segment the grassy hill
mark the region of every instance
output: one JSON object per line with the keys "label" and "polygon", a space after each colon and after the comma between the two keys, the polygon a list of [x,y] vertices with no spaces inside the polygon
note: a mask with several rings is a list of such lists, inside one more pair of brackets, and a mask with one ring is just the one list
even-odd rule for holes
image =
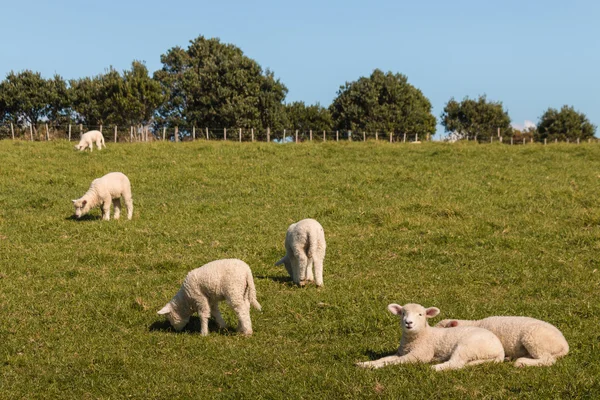
{"label": "grassy hill", "polygon": [[[1,398],[123,398],[146,399],[183,398],[543,398],[600,398],[599,318],[600,314],[600,145],[593,144],[507,146],[467,144],[311,143],[279,145],[271,143],[160,143],[108,144],[107,150],[79,153],[66,141],[43,143],[0,141],[0,386]],[[571,345],[571,353],[549,368],[516,369],[509,363],[479,366],[438,374],[425,365],[393,366],[374,371],[355,368],[354,363],[396,352],[400,336],[399,321],[385,310],[390,302],[415,302],[441,308],[440,318],[477,318],[493,315],[527,315],[548,321],[560,328]],[[176,292],[188,271],[218,258],[241,258],[252,267],[262,312],[252,311],[254,335],[246,338],[235,333],[236,318],[227,305],[220,306],[231,328],[219,332],[213,323],[209,337],[199,336],[199,321],[195,316],[184,332],[175,333],[157,312]],[[282,267],[272,266],[284,253],[284,234],[290,223],[311,216],[324,226],[328,243],[323,288],[293,286]],[[124,172],[133,183],[134,220],[101,221],[99,208],[81,220],[73,220],[71,200],[84,194],[92,180],[114,170]]]}

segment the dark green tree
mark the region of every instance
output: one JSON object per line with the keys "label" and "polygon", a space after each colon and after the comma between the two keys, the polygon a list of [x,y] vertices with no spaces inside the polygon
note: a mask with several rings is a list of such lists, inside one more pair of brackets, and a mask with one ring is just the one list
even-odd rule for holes
{"label": "dark green tree", "polygon": [[542,140],[545,139],[552,140],[556,139],[561,140],[571,140],[592,138],[595,134],[596,130],[596,126],[591,123],[585,114],[578,112],[571,106],[564,105],[559,111],[550,107],[540,118],[537,129],[537,137]]}
{"label": "dark green tree", "polygon": [[132,125],[142,124],[148,126],[153,119],[158,108],[162,103],[164,98],[160,83],[149,76],[147,68],[142,62],[133,61],[131,70],[127,70],[123,72],[124,96],[119,97],[122,112],[120,117],[121,123]]}
{"label": "dark green tree", "polygon": [[218,38],[206,39],[202,35],[190,42],[188,49],[174,47],[161,56],[162,68],[154,73],[154,78],[161,83],[166,100],[157,113],[162,122],[181,127],[201,126],[208,127],[240,127],[275,128],[282,123],[284,116],[283,101],[287,93],[287,88],[268,70],[264,72],[258,63],[244,55],[242,51],[234,45],[221,43]]}
{"label": "dark green tree", "polygon": [[40,73],[27,70],[18,73],[10,72],[4,81],[0,83],[0,94],[5,114],[4,118],[21,125],[35,124],[43,118],[48,116],[49,108],[49,102],[52,96],[52,86],[47,80],[43,79]]}
{"label": "dark green tree", "polygon": [[370,77],[362,77],[353,82],[348,82],[338,90],[337,96],[330,107],[335,129],[356,131],[357,130],[372,132],[392,132],[425,135],[435,133],[436,118],[431,114],[431,103],[420,90],[409,84],[406,76],[389,72],[384,74],[381,70],[375,69]]}
{"label": "dark green tree", "polygon": [[304,102],[299,101],[287,104],[285,105],[286,113],[287,127],[304,131],[312,130],[316,132],[331,131],[333,123],[330,111],[319,104],[306,106]]}
{"label": "dark green tree", "polygon": [[454,98],[451,98],[446,105],[441,116],[441,123],[444,127],[446,132],[458,133],[461,137],[470,136],[490,137],[497,134],[498,127],[502,136],[512,135],[512,130],[510,124],[510,118],[507,112],[504,110],[501,102],[496,102],[488,101],[485,95],[477,97],[479,99],[472,99],[465,97],[461,102],[457,102]]}

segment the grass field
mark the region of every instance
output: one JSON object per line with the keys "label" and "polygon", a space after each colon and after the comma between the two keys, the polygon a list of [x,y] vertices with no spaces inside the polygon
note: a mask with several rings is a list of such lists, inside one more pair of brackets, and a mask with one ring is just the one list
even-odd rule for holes
{"label": "grass field", "polygon": [[[0,144],[0,399],[70,398],[74,399],[265,398],[391,398],[431,399],[448,398],[600,398],[600,271],[600,145],[532,145],[522,146],[426,143],[421,145],[378,143],[273,144],[195,143],[108,144],[107,150],[77,153],[69,142],[4,142]],[[547,320],[561,329],[570,344],[571,352],[552,367],[517,369],[507,362],[436,374],[428,365],[393,366],[373,371],[356,368],[353,364],[396,352],[400,336],[399,321],[385,310],[390,302],[415,302],[442,309],[432,324],[446,317],[477,319],[491,315],[526,315]],[[188,271],[218,258],[241,258],[252,267],[262,312],[252,311],[253,337],[235,334],[235,316],[224,303],[221,308],[230,328],[219,332],[213,323],[209,337],[201,337],[196,316],[182,333],[175,333],[157,312],[176,292]],[[284,235],[289,224],[305,217],[317,218],[324,227],[328,243],[323,288],[293,286],[282,267],[272,266],[284,253]],[[82,196],[93,179],[111,171],[124,171],[132,182],[135,207],[133,220],[101,221],[99,208],[81,220],[73,220],[71,200]]]}

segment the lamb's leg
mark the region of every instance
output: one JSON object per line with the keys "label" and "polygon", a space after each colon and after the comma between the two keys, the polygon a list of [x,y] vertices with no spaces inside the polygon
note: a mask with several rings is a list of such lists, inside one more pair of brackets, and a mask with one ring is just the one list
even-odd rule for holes
{"label": "lamb's leg", "polygon": [[498,356],[490,356],[490,358],[475,358],[471,349],[467,346],[461,346],[459,345],[454,351],[448,361],[432,366],[433,370],[440,371],[448,369],[458,369],[462,368],[466,366],[476,365],[489,362],[501,362],[502,358],[498,359]]}
{"label": "lamb's leg", "polygon": [[119,219],[120,218],[121,206],[120,199],[118,198],[116,198],[112,200],[112,201],[114,209],[114,214],[113,218],[115,219]]}
{"label": "lamb's leg", "polygon": [[357,366],[364,368],[370,368],[374,369],[381,368],[385,366],[406,363],[415,363],[420,361],[419,358],[411,354],[400,356],[396,354],[389,356],[376,360],[356,363],[356,367]]}
{"label": "lamb's leg", "polygon": [[318,258],[314,258],[313,261],[315,273],[315,282],[317,286],[323,286],[323,259]]}
{"label": "lamb's leg", "polygon": [[553,356],[549,355],[545,355],[539,358],[532,358],[522,357],[517,359],[514,363],[515,367],[536,366],[549,366],[555,364],[556,360]]}
{"label": "lamb's leg", "polygon": [[107,221],[110,220],[110,209],[111,199],[109,198],[105,199],[104,199],[101,207],[102,211],[102,219]]}
{"label": "lamb's leg", "polygon": [[290,259],[292,274],[292,281],[296,284],[300,285],[300,272],[299,270],[300,268],[298,260],[295,256],[291,256]]}
{"label": "lamb's leg", "polygon": [[86,143],[86,146],[90,148],[90,152],[93,152],[93,142],[88,142],[90,143]]}
{"label": "lamb's leg", "polygon": [[123,195],[123,199],[125,203],[125,205],[127,209],[127,214],[128,220],[131,220],[132,219],[133,211],[133,202],[132,198],[131,193],[126,193]]}
{"label": "lamb's leg", "polygon": [[298,284],[302,285],[306,279],[307,275],[308,258],[304,252],[302,251],[296,251],[295,250],[294,255],[297,261],[298,281],[294,281]]}
{"label": "lamb's leg", "polygon": [[238,331],[246,335],[252,335],[253,331],[252,330],[252,326],[250,316],[250,305],[248,302],[241,300],[240,302],[232,306],[238,318]]}
{"label": "lamb's leg", "polygon": [[310,259],[308,259],[306,273],[306,279],[307,281],[314,282],[314,278],[313,271],[314,260]]}
{"label": "lamb's leg", "polygon": [[210,308],[211,314],[215,319],[220,329],[222,329],[226,327],[226,323],[223,318],[220,312],[218,305],[218,301],[211,301],[210,304]]}
{"label": "lamb's leg", "polygon": [[208,335],[209,331],[208,326],[209,319],[211,314],[211,308],[207,299],[205,298],[201,298],[196,300],[196,309],[201,322],[201,335],[204,336]]}

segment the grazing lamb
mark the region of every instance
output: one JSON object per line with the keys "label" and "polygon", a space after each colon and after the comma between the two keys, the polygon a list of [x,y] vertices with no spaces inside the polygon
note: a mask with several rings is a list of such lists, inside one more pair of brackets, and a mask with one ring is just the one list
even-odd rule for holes
{"label": "grazing lamb", "polygon": [[[290,225],[287,230],[285,241],[286,255],[274,264],[277,266],[283,264],[294,283],[302,285],[307,281],[315,281],[317,286],[323,286],[323,263],[326,249],[326,245],[324,231],[319,222],[313,219],[305,219]],[[314,277],[312,268],[314,265]]]}
{"label": "grazing lamb", "polygon": [[93,130],[85,133],[81,136],[80,142],[76,145],[74,147],[79,150],[82,151],[89,147],[91,153],[93,150],[93,144],[94,142],[100,151],[102,148],[102,144],[106,149],[104,138],[101,132],[97,130]]}
{"label": "grazing lamb", "polygon": [[157,313],[161,315],[166,314],[172,326],[178,331],[184,328],[193,313],[197,311],[201,321],[201,335],[208,335],[208,321],[212,313],[220,329],[227,325],[219,312],[218,301],[226,300],[231,306],[237,315],[239,323],[238,330],[246,335],[252,335],[252,328],[250,316],[250,305],[261,311],[261,305],[257,302],[255,286],[250,268],[246,263],[238,259],[224,259],[210,262],[189,272],[177,294]]}
{"label": "grazing lamb", "polygon": [[446,361],[431,367],[437,371],[448,369],[458,369],[468,365],[473,365],[488,362],[502,362],[504,358],[504,351],[498,338],[491,332],[481,328],[467,327],[448,329],[429,326],[427,319],[435,317],[439,312],[439,308],[431,307],[426,309],[422,306],[417,304],[407,304],[403,306],[396,304],[388,304],[388,310],[401,318],[402,336],[397,354],[372,361],[357,363],[358,366],[366,368],[377,368],[402,363],[425,363],[436,360]]}
{"label": "grazing lamb", "polygon": [[80,198],[72,201],[75,208],[75,216],[78,218],[86,214],[97,205],[101,205],[103,220],[110,220],[110,209],[111,199],[114,206],[114,219],[119,219],[121,208],[120,198],[123,197],[127,210],[127,216],[130,221],[133,214],[133,205],[130,181],[127,176],[120,172],[113,172],[107,174],[100,178],[93,180],[87,192]]}
{"label": "grazing lamb", "polygon": [[548,323],[534,318],[518,316],[493,316],[479,320],[461,320],[449,319],[440,321],[436,326],[448,328],[472,326],[486,329],[494,333],[501,341],[507,358],[515,361],[515,367],[532,366],[548,366],[554,364],[558,358],[567,354],[569,350],[569,345],[561,332],[554,326]]}

